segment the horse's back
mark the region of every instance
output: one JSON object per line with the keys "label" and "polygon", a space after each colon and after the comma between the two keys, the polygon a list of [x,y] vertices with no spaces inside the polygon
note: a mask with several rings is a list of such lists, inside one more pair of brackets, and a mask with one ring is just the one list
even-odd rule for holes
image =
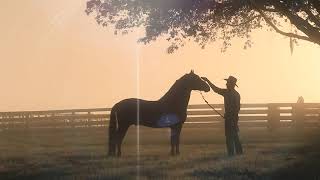
{"label": "horse's back", "polygon": [[139,119],[139,123],[146,126],[153,127],[158,127],[157,122],[167,113],[166,106],[164,106],[161,102],[155,101],[149,101],[141,99],[132,98],[128,99],[124,99],[113,106],[112,111],[116,112],[119,119],[121,121],[127,122],[131,124],[137,124],[137,119]]}
{"label": "horse's back", "polygon": [[129,110],[134,109],[132,110],[137,111],[138,107],[140,109],[147,109],[145,108],[156,109],[160,107],[160,106],[158,101],[149,101],[141,99],[133,98],[129,98],[131,99],[126,99],[122,100],[116,104],[114,105],[112,109],[119,110]]}

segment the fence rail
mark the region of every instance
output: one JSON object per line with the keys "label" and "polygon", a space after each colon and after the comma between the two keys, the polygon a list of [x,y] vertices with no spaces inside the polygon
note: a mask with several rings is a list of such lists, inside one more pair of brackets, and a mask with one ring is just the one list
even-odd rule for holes
{"label": "fence rail", "polygon": [[[32,111],[0,112],[0,130],[20,129],[41,128],[71,128],[96,127],[107,126],[109,121],[111,108],[95,108],[93,109],[77,109],[61,110],[39,111]],[[239,127],[263,127],[273,129],[284,127],[300,128],[309,127],[320,127],[320,103],[271,103],[267,104],[242,104],[239,114]],[[188,114],[186,124],[209,124],[214,127],[223,127],[223,119],[206,104],[198,104],[194,105],[189,105],[187,113]],[[223,104],[211,104],[219,113],[223,114],[224,112]]]}

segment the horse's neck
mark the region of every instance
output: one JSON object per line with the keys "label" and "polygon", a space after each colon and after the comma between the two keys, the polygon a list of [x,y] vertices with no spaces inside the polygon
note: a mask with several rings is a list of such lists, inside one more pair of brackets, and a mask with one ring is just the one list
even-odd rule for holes
{"label": "horse's neck", "polygon": [[181,85],[183,85],[182,83],[177,81],[169,90],[159,101],[172,110],[177,111],[185,111],[189,102],[191,91],[191,90],[186,89]]}
{"label": "horse's neck", "polygon": [[186,90],[185,94],[184,92],[184,97],[182,98],[180,102],[181,102],[181,107],[179,109],[180,111],[185,112],[187,111],[187,107],[190,99],[191,90]]}

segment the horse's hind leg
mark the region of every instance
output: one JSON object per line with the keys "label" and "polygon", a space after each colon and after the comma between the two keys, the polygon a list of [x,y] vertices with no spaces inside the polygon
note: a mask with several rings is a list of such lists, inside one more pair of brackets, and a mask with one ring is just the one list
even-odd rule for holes
{"label": "horse's hind leg", "polygon": [[109,138],[109,147],[108,156],[115,156],[116,154],[116,146],[117,142],[116,141],[117,133],[116,131],[113,135],[112,133],[112,137]]}
{"label": "horse's hind leg", "polygon": [[119,127],[117,135],[118,135],[117,142],[117,151],[118,149],[117,156],[120,157],[121,155],[121,148],[122,142],[126,134],[129,127],[129,125],[127,125],[125,126]]}
{"label": "horse's hind leg", "polygon": [[108,150],[109,148],[108,156],[115,156],[116,152],[116,147],[117,135],[118,121],[116,111],[115,113],[113,109],[111,112],[111,113],[109,125],[109,145]]}

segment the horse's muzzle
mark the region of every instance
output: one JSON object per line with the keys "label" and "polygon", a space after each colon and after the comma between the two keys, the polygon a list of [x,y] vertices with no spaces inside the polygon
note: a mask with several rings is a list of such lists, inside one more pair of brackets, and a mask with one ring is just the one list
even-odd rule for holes
{"label": "horse's muzzle", "polygon": [[205,93],[206,92],[209,92],[210,91],[210,87],[208,86],[204,88]]}

